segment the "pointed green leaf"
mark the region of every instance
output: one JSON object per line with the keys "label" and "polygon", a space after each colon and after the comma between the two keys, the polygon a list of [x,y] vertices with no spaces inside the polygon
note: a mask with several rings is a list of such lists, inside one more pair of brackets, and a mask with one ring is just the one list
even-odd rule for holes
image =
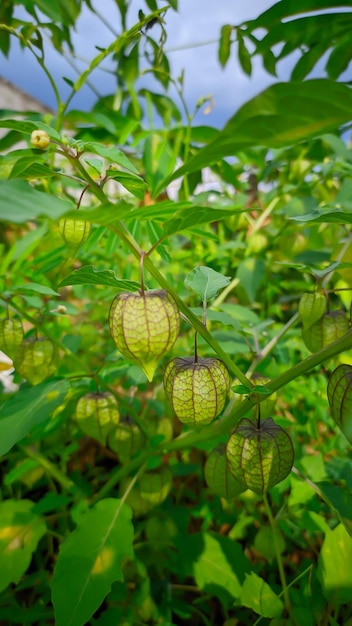
{"label": "pointed green leaf", "polygon": [[138,290],[140,287],[139,283],[130,280],[118,279],[116,276],[114,271],[110,270],[96,270],[92,264],[87,266],[84,266],[68,275],[60,284],[59,288],[70,285],[89,284],[111,286],[115,288],[118,292],[123,291],[127,291],[132,292]]}
{"label": "pointed green leaf", "polygon": [[[326,79],[314,79],[299,83],[276,83],[245,104],[238,111],[229,121],[214,141],[204,147],[192,158],[163,182],[162,186],[183,175],[198,170],[227,156],[234,155],[244,148],[256,145],[272,148],[286,146],[337,128],[351,120],[352,90],[345,85]],[[323,108],[320,102],[324,102]]]}
{"label": "pointed green leaf", "polygon": [[339,524],[335,529],[326,533],[322,548],[319,556],[318,565],[318,575],[322,585],[324,594],[328,601],[334,606],[350,602],[352,595],[352,539],[343,524]]}
{"label": "pointed green leaf", "polygon": [[131,520],[132,513],[130,507],[120,500],[111,498],[100,501],[88,512],[81,517],[79,525],[67,538],[61,546],[52,582],[52,600],[54,605],[56,620],[56,626],[82,626],[88,623],[92,615],[99,607],[110,590],[112,583],[123,580],[122,564],[125,558],[131,558],[133,554],[133,528]]}
{"label": "pointed green leaf", "polygon": [[123,186],[132,194],[139,199],[143,201],[147,186],[146,182],[139,176],[129,173],[113,169],[109,169],[106,173],[109,177],[117,181]]}
{"label": "pointed green leaf", "polygon": [[226,24],[222,26],[220,36],[218,54],[219,61],[222,67],[225,67],[230,56],[231,46],[231,37],[233,28],[230,24]]}
{"label": "pointed green leaf", "polygon": [[25,437],[34,425],[41,423],[49,419],[54,409],[61,404],[68,390],[69,386],[68,381],[62,380],[56,381],[44,382],[38,385],[34,388],[24,388],[17,394],[7,400],[1,408],[0,431],[0,455],[6,454],[12,447],[16,443]]}
{"label": "pointed green leaf", "polygon": [[[57,219],[66,212],[73,208],[71,203],[56,196],[36,190],[26,182],[21,180],[0,180],[0,220],[16,223],[21,223],[29,221],[41,216]],[[14,203],[17,209],[14,212]]]}
{"label": "pointed green leaf", "polygon": [[184,282],[186,286],[194,291],[203,300],[208,300],[216,296],[219,291],[227,286],[230,282],[231,278],[225,276],[206,266],[198,266],[191,271],[186,277]]}
{"label": "pointed green leaf", "polygon": [[242,588],[241,599],[242,605],[250,608],[262,617],[271,618],[280,617],[284,608],[281,600],[273,591],[269,585],[255,573],[251,572],[250,574],[247,574]]}
{"label": "pointed green leaf", "polygon": [[34,552],[39,541],[46,531],[46,526],[41,517],[32,512],[33,502],[26,500],[8,500],[0,503],[0,558],[1,562],[0,575],[0,591],[2,591],[11,583],[17,584],[29,566]]}

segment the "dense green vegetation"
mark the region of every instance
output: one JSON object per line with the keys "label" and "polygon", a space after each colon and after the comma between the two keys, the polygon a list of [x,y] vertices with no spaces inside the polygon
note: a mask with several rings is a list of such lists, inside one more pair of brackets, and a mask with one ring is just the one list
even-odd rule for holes
{"label": "dense green vegetation", "polygon": [[[58,103],[55,114],[0,112],[0,286],[0,367],[4,373],[0,401],[1,500],[0,505],[0,623],[37,626],[188,625],[241,626],[246,624],[348,626],[352,624],[352,414],[352,337],[350,308],[352,281],[352,150],[349,144],[352,98],[345,71],[350,61],[350,2],[280,1],[252,22],[224,26],[219,34],[219,62],[223,67],[235,53],[244,71],[250,75],[254,56],[261,55],[265,69],[275,77],[279,61],[294,51],[301,53],[289,81],[274,84],[240,108],[220,130],[196,123],[186,105],[182,79],[173,77],[164,50],[169,12],[178,10],[177,1],[162,3],[146,0],[138,22],[128,29],[128,1],[115,0],[123,34],[96,55],[63,101],[45,60],[45,46],[71,45],[71,34],[84,3],[78,0],[26,1],[27,21],[15,17],[14,2],[3,2],[0,11],[0,50],[7,56],[13,38],[18,37],[30,63],[38,62],[51,82]],[[71,100],[107,56],[116,62],[117,92],[98,100],[90,112],[70,109]],[[138,89],[140,72],[152,73],[160,90]],[[321,58],[322,75],[314,79],[309,74]],[[177,100],[168,96],[171,83],[177,89]]]}

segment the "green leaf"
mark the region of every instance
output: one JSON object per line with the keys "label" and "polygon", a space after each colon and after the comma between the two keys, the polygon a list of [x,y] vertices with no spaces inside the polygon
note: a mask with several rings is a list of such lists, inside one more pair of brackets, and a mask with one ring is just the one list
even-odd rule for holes
{"label": "green leaf", "polygon": [[32,555],[36,548],[39,541],[46,532],[46,526],[42,518],[31,511],[34,505],[30,500],[21,499],[23,500],[8,500],[0,503],[0,559],[2,565],[0,569],[0,591],[3,591],[11,583],[17,584],[30,565],[32,559]]}
{"label": "green leaf", "polygon": [[345,526],[350,535],[352,536],[352,500],[350,494],[337,485],[323,481],[321,482],[317,482],[317,485],[321,491],[325,501],[332,510],[337,514],[338,518]]}
{"label": "green leaf", "polygon": [[252,65],[251,56],[245,44],[244,39],[240,30],[241,29],[237,29],[236,32],[237,36],[238,50],[238,56],[243,72],[249,76],[251,76],[252,70]]}
{"label": "green leaf", "polygon": [[334,606],[350,602],[352,595],[352,539],[343,524],[339,524],[334,530],[327,532],[320,553],[318,563],[318,576],[322,584],[324,594],[328,601]]}
{"label": "green leaf", "polygon": [[352,224],[352,204],[350,208],[345,209],[332,207],[332,208],[327,207],[314,209],[312,212],[303,215],[290,217],[289,219],[293,221],[304,223],[327,223],[348,224]]}
{"label": "green leaf", "polygon": [[89,284],[110,286],[115,287],[118,292],[127,291],[131,292],[136,291],[140,288],[140,284],[134,281],[121,279],[118,279],[112,270],[95,270],[94,265],[88,265],[76,270],[69,275],[59,284],[59,288],[70,285]]}
{"label": "green leaf", "polygon": [[69,386],[68,381],[62,380],[58,381],[44,382],[35,386],[35,388],[21,388],[20,392],[7,400],[1,408],[0,431],[0,455],[6,454],[13,446],[16,443],[24,438],[34,425],[41,423],[49,419],[52,413],[62,402],[68,390]]}
{"label": "green leaf", "polygon": [[105,158],[110,161],[135,173],[138,174],[138,170],[136,168],[123,152],[117,148],[104,146],[103,144],[96,142],[89,142],[84,145],[85,152],[92,152],[100,156]]}
{"label": "green leaf", "polygon": [[82,626],[88,623],[92,615],[99,607],[110,590],[112,583],[116,581],[123,581],[122,565],[125,559],[133,557],[133,527],[131,521],[131,508],[120,500],[111,498],[100,501],[88,512],[81,517],[78,526],[67,538],[61,546],[52,581],[52,600],[54,605],[56,620],[56,626]]}
{"label": "green leaf", "polygon": [[60,135],[51,127],[44,123],[40,121],[25,121],[9,119],[0,120],[0,128],[6,128],[10,129],[15,130],[23,134],[31,134],[35,129],[44,130],[48,134],[51,139],[60,140]]}
{"label": "green leaf", "polygon": [[247,258],[239,263],[237,271],[237,276],[250,301],[254,302],[258,289],[262,283],[265,271],[265,264],[261,259],[251,258]]}
{"label": "green leaf", "polygon": [[215,140],[203,148],[192,158],[163,182],[162,186],[183,175],[203,168],[227,156],[233,155],[246,148],[257,145],[273,148],[286,146],[337,128],[351,120],[352,90],[345,85],[325,79],[314,79],[299,83],[276,83],[245,104],[238,111],[228,122]]}
{"label": "green leaf", "polygon": [[230,277],[226,277],[209,267],[203,266],[198,266],[191,271],[186,277],[184,282],[187,287],[195,292],[203,300],[207,301],[216,296],[219,291],[224,288],[230,283],[231,279]]}
{"label": "green leaf", "polygon": [[173,217],[164,223],[163,228],[166,237],[187,229],[189,229],[202,224],[214,222],[226,219],[236,214],[244,212],[243,207],[229,207],[225,209],[219,209],[211,207],[201,206],[195,206],[190,203],[190,207],[178,210]]}
{"label": "green leaf", "polygon": [[198,546],[198,554],[193,564],[194,577],[198,586],[202,589],[211,591],[212,587],[222,589],[234,598],[239,598],[241,594],[241,583],[245,573],[250,570],[250,565],[243,553],[240,545],[233,541],[227,537],[216,536],[209,533],[203,533],[200,535],[191,535],[190,540]]}
{"label": "green leaf", "polygon": [[[66,212],[73,208],[71,203],[48,193],[40,192],[35,189],[25,181],[15,180],[0,180],[0,220],[15,223],[21,223],[29,221],[41,216],[49,217],[54,220],[60,217]],[[14,211],[14,204],[16,208]]]}
{"label": "green leaf", "polygon": [[225,67],[230,56],[231,46],[231,37],[233,29],[231,25],[227,24],[222,26],[220,36],[218,54],[219,61],[222,67]]}
{"label": "green leaf", "polygon": [[241,603],[246,607],[250,608],[262,617],[271,618],[280,617],[284,608],[281,600],[273,591],[269,585],[255,573],[251,572],[250,574],[247,574],[243,585],[241,596]]}
{"label": "green leaf", "polygon": [[146,182],[139,176],[129,173],[112,169],[107,169],[106,175],[116,180],[128,190],[132,194],[139,199],[143,201],[147,186]]}
{"label": "green leaf", "polygon": [[59,294],[51,288],[47,286],[32,282],[29,282],[24,284],[12,287],[12,291],[26,292],[33,293],[39,293],[45,295],[59,296]]}

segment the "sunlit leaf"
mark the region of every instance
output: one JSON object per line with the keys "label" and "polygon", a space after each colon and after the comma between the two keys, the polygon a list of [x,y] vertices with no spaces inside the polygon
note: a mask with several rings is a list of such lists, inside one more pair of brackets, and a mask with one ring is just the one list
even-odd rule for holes
{"label": "sunlit leaf", "polygon": [[73,272],[62,281],[59,286],[60,288],[69,285],[91,284],[96,285],[104,285],[116,288],[117,291],[134,291],[138,290],[140,286],[137,282],[129,280],[119,279],[116,276],[114,271],[110,270],[97,270],[91,265],[84,266]]}
{"label": "sunlit leaf", "polygon": [[133,527],[131,521],[132,512],[129,506],[116,499],[106,499],[99,502],[88,512],[81,517],[78,526],[67,538],[61,546],[52,581],[52,599],[54,606],[57,626],[82,626],[88,623],[92,615],[99,607],[110,590],[113,581],[123,581],[123,575],[122,566],[124,559],[133,557]]}
{"label": "sunlit leaf", "polygon": [[283,603],[266,582],[252,571],[251,573],[246,575],[241,594],[241,603],[245,606],[250,608],[262,617],[273,618],[281,616],[283,609]]}

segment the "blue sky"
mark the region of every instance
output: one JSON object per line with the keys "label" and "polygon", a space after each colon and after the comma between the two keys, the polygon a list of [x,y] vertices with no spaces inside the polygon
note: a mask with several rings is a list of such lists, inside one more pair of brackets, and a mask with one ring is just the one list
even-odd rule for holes
{"label": "blue sky", "polygon": [[[226,23],[239,24],[244,20],[253,18],[273,4],[271,0],[247,0],[243,2],[226,0],[187,0],[179,0],[179,12],[169,10],[166,17],[167,42],[165,48],[168,53],[173,76],[176,77],[185,69],[185,97],[191,110],[200,97],[212,94],[214,101],[214,108],[207,118],[202,118],[202,112],[197,118],[197,124],[204,123],[221,127],[233,115],[240,105],[272,83],[274,79],[262,70],[260,59],[256,59],[253,73],[250,78],[243,74],[234,53],[224,71],[217,62],[217,39],[222,25]],[[24,90],[50,106],[55,107],[55,102],[50,85],[42,70],[28,51],[22,52],[13,38],[11,53],[8,60],[1,59],[0,74]],[[106,26],[91,12],[85,8],[79,20],[73,39],[78,58],[74,62],[83,70],[86,66],[86,62],[92,59],[97,53],[95,46],[105,47],[115,38]],[[67,61],[48,46],[46,56],[47,64],[55,79],[62,94],[68,93],[68,88],[61,76],[67,76],[74,80],[77,76]],[[113,0],[93,0],[93,4],[118,33],[119,30],[118,11]],[[96,69],[91,79],[101,95],[114,92],[116,83],[113,75]],[[90,109],[96,97],[87,86],[72,101],[72,108]],[[147,12],[142,0],[131,0],[129,27],[138,21],[138,9],[142,7]],[[150,83],[151,78],[144,78],[144,87],[155,88],[155,84]],[[113,68],[112,62],[104,62],[105,69]],[[285,66],[281,69],[285,74]],[[213,42],[206,45],[198,44]]]}

